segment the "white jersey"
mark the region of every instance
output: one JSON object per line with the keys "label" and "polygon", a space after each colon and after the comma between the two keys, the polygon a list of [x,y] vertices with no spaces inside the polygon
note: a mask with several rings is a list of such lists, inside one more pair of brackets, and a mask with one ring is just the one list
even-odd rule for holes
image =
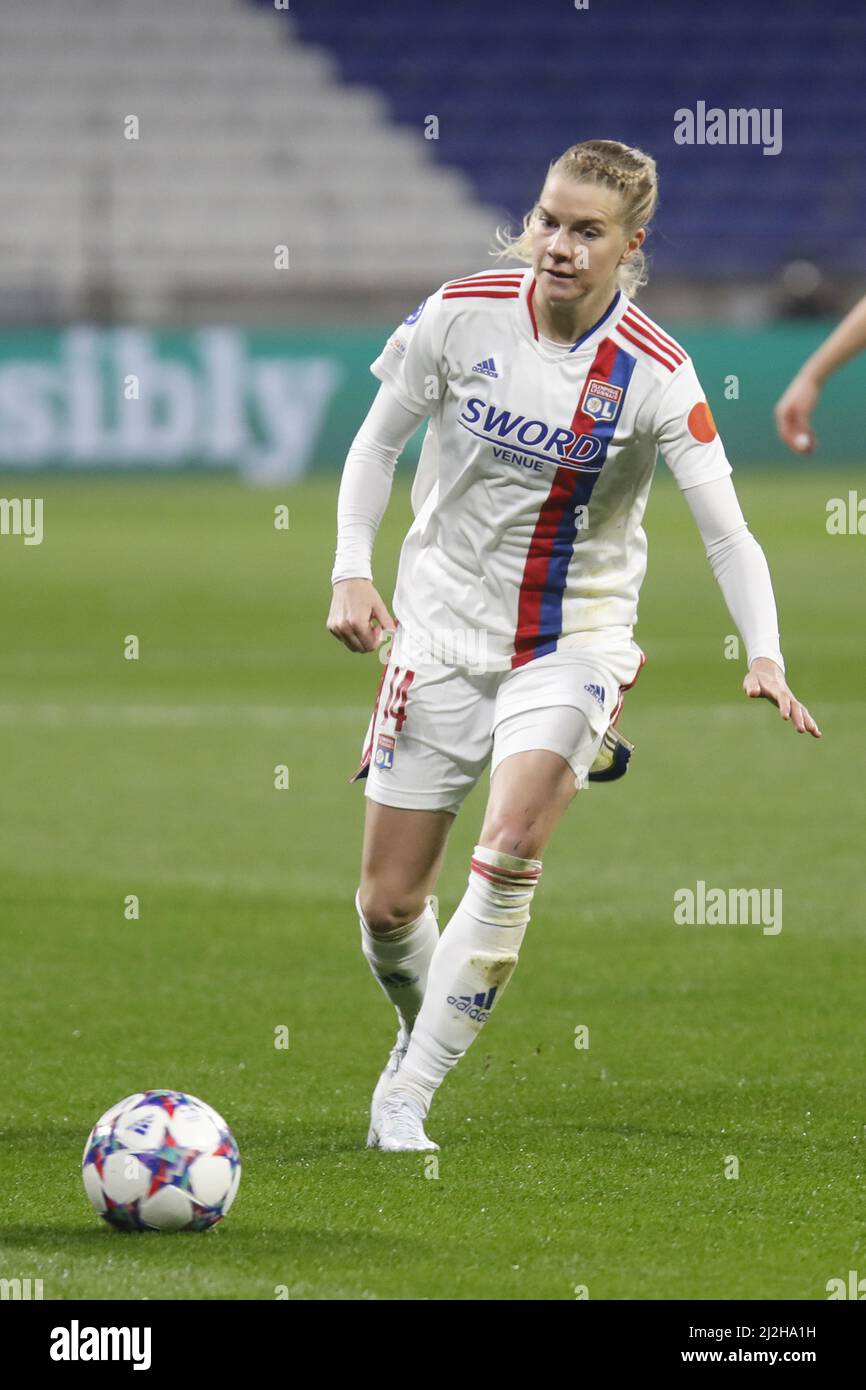
{"label": "white jersey", "polygon": [[720,478],[732,472],[688,353],[619,291],[598,322],[573,345],[553,343],[539,335],[533,306],[536,281],[531,269],[483,272],[444,284],[399,326],[370,368],[407,408],[430,415],[412,492],[414,519],[401,552],[393,609],[407,639],[451,664],[492,671],[514,668],[549,652],[631,637],[646,563],[646,536],[641,526],[659,447],[681,489]]}

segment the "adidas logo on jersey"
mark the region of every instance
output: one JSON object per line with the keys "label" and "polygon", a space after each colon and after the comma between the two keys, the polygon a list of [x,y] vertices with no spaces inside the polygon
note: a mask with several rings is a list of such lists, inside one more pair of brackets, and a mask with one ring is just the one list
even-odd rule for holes
{"label": "adidas logo on jersey", "polygon": [[598,704],[603,708],[605,699],[605,691],[603,687],[594,683],[588,683],[584,685],[584,690],[591,694]]}
{"label": "adidas logo on jersey", "polygon": [[494,358],[490,357],[476,364],[471,370],[493,378],[498,378],[499,374],[496,368]]}
{"label": "adidas logo on jersey", "polygon": [[447,1002],[472,1019],[482,1023],[486,1021],[491,1010],[498,987],[494,986],[487,992],[481,992],[472,996],[448,996]]}

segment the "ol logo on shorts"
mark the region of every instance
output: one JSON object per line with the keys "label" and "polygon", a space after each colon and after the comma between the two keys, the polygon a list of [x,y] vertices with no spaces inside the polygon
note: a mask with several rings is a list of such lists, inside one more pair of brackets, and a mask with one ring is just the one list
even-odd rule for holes
{"label": "ol logo on shorts", "polygon": [[383,734],[379,734],[375,755],[375,765],[382,769],[393,768],[395,743],[395,737]]}

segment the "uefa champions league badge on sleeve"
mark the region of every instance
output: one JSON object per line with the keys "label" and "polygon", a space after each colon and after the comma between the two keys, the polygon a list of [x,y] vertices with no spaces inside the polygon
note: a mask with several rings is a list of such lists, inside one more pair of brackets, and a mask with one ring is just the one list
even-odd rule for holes
{"label": "uefa champions league badge on sleeve", "polygon": [[426,304],[426,298],[403,320],[404,324],[409,325],[414,324],[420,316]]}
{"label": "uefa champions league badge on sleeve", "polygon": [[379,734],[374,760],[377,767],[384,770],[392,768],[394,760],[395,737],[383,734]]}

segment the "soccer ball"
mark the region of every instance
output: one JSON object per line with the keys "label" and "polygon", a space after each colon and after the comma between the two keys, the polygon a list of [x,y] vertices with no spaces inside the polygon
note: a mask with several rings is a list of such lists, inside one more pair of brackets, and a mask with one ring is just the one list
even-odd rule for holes
{"label": "soccer ball", "polygon": [[155,1090],[132,1095],[114,1105],[97,1121],[85,1145],[82,1166],[84,1186],[92,1206],[111,1225],[126,1230],[206,1230],[227,1214],[236,1196],[241,1174],[240,1156],[236,1141],[222,1117],[204,1102],[191,1095],[169,1090]]}

